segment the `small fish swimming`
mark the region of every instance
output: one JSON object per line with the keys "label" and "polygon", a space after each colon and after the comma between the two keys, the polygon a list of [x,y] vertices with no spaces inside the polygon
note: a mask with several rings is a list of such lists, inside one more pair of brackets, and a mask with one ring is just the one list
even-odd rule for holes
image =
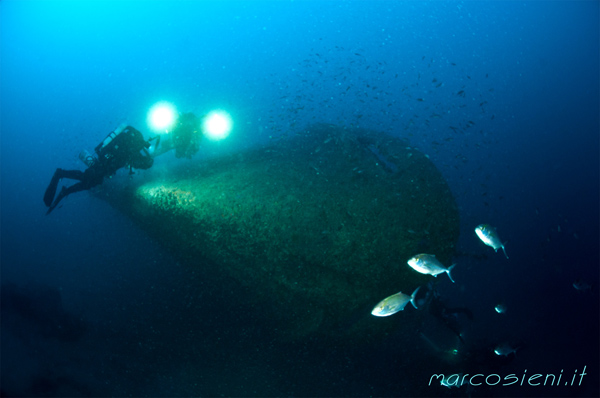
{"label": "small fish swimming", "polygon": [[586,282],[580,279],[576,279],[572,284],[575,289],[581,292],[586,292],[591,291],[592,286]]}
{"label": "small fish swimming", "polygon": [[399,292],[386,298],[377,304],[374,308],[371,313],[372,315],[380,317],[384,317],[392,315],[398,312],[403,310],[409,301],[416,309],[417,307],[414,302],[415,297],[420,288],[419,286],[412,294],[413,295],[409,296],[401,292]]}
{"label": "small fish swimming", "polygon": [[442,265],[436,258],[435,255],[427,254],[420,254],[415,256],[408,260],[408,265],[415,270],[420,273],[428,275],[432,275],[435,277],[439,274],[443,273],[447,273],[450,279],[454,284],[454,281],[451,275],[451,270],[456,266],[454,264],[447,268]]}
{"label": "small fish swimming", "polygon": [[482,241],[486,245],[492,247],[496,252],[501,247],[507,259],[509,258],[506,253],[505,246],[501,241],[495,229],[487,224],[481,224],[474,229],[477,235]]}
{"label": "small fish swimming", "polygon": [[512,353],[516,355],[516,353],[518,349],[518,347],[512,347],[510,344],[506,343],[501,343],[503,344],[499,344],[494,350],[494,353],[499,356],[508,356]]}
{"label": "small fish swimming", "polygon": [[502,314],[506,313],[507,309],[505,305],[501,304],[499,304],[495,306],[495,311],[500,314]]}

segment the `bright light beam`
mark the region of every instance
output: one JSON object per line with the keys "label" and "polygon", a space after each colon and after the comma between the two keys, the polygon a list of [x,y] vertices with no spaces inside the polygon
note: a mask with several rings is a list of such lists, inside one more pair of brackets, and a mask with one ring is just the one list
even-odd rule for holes
{"label": "bright light beam", "polygon": [[213,110],[204,117],[202,124],[202,129],[204,134],[208,139],[216,141],[224,139],[230,134],[233,124],[231,117],[228,113],[222,110]]}
{"label": "bright light beam", "polygon": [[152,106],[148,113],[148,118],[147,122],[151,129],[158,133],[168,133],[173,126],[175,121],[176,113],[177,113],[175,107],[170,102],[162,101]]}

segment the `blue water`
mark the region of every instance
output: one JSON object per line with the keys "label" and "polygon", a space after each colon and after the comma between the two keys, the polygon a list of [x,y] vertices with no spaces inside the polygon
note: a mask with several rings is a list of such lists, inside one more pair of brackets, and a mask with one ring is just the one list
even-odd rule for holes
{"label": "blue water", "polygon": [[[471,390],[430,387],[427,396],[599,396],[599,162],[600,56],[599,5],[596,1],[474,2],[318,1],[6,1],[1,1],[1,275],[2,279],[1,388],[3,396],[283,396],[409,396],[422,393],[430,375],[411,373],[411,367],[395,367],[399,357],[420,363],[427,347],[415,330],[398,329],[399,334],[414,334],[416,349],[395,346],[393,338],[365,356],[335,350],[294,351],[288,358],[280,347],[262,339],[251,319],[226,319],[223,303],[212,302],[210,293],[223,287],[204,285],[125,216],[86,192],[72,195],[48,217],[41,198],[55,168],[84,169],[77,156],[82,148],[92,149],[113,129],[125,121],[151,136],[146,120],[148,109],[159,100],[169,100],[181,110],[201,114],[216,108],[229,110],[235,122],[231,136],[223,142],[207,144],[192,161],[165,154],[151,170],[132,177],[142,179],[185,162],[197,162],[209,154],[239,151],[319,122],[373,129],[406,139],[430,157],[447,180],[460,208],[461,233],[453,276],[458,283],[440,282],[439,290],[451,305],[468,307],[476,314],[473,322],[463,321],[468,349],[491,352],[495,344],[507,341],[522,348],[495,368],[483,359],[481,372],[518,375],[564,373],[567,386],[479,386]],[[511,259],[484,246],[472,231],[481,222],[496,226]],[[441,346],[447,339],[434,327],[427,338]],[[592,286],[587,292],[576,291],[571,284],[579,278]],[[509,308],[500,316],[492,308],[501,301]],[[586,366],[586,376],[572,383],[572,375]],[[409,309],[395,317],[411,317]],[[114,177],[127,182],[126,172]]]}

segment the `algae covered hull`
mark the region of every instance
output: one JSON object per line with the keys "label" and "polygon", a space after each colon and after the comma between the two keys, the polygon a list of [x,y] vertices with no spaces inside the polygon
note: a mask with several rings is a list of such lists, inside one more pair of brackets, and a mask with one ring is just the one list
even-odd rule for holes
{"label": "algae covered hull", "polygon": [[176,255],[189,268],[215,274],[244,288],[244,303],[257,310],[257,318],[269,318],[287,339],[314,334],[358,337],[378,333],[379,327],[371,325],[370,309],[383,298],[401,290],[408,293],[428,279],[409,268],[405,261],[420,252],[434,253],[443,262],[449,261],[458,235],[458,212],[448,186],[435,166],[420,152],[408,146],[405,141],[379,133],[360,129],[345,129],[329,125],[316,125],[267,147],[203,162],[189,169],[107,196],[110,202],[138,221],[141,226]]}

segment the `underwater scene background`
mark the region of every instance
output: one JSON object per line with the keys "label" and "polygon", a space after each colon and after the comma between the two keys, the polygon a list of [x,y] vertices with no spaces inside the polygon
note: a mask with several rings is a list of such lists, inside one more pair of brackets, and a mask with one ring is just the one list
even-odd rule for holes
{"label": "underwater scene background", "polygon": [[[391,1],[0,1],[1,57],[0,223],[1,305],[1,396],[599,396],[599,206],[600,13],[597,1],[447,2]],[[56,168],[85,170],[77,154],[92,149],[120,124],[133,125],[147,138],[155,136],[147,120],[149,109],[158,101],[169,101],[180,111],[203,115],[215,109],[227,110],[234,122],[230,136],[221,141],[204,140],[191,160],[165,153],[147,170],[121,171],[94,189],[69,195],[49,216],[41,198]],[[451,275],[423,275],[406,265],[409,258],[422,252],[434,253],[446,267],[456,263]],[[400,291],[410,295],[421,285],[410,306],[388,318],[370,315],[379,301]],[[483,244],[474,231],[481,224],[493,225],[509,256]]]}

